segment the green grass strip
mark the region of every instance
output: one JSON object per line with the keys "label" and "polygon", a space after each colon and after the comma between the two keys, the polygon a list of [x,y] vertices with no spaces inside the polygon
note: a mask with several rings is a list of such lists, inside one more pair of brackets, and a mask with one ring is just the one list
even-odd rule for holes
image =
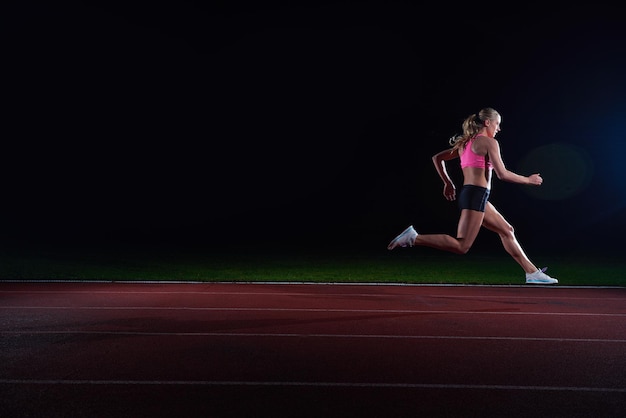
{"label": "green grass strip", "polygon": [[[514,285],[524,283],[524,272],[507,254],[470,254],[462,256],[419,249],[400,249],[392,252],[364,253],[321,252],[283,253],[279,251],[264,253],[236,253],[159,251],[155,252],[75,251],[42,251],[34,253],[0,253],[0,280],[73,280],[138,281],[265,282],[373,283],[448,284]],[[541,258],[549,267],[548,273],[559,279],[560,285],[626,286],[626,262],[619,257],[559,255]]]}

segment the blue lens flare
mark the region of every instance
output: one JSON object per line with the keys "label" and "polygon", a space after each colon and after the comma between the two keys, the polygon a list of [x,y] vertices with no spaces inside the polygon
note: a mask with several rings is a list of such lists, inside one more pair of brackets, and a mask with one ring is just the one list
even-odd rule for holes
{"label": "blue lens flare", "polygon": [[594,164],[590,155],[582,148],[572,144],[564,143],[552,143],[532,149],[521,161],[519,172],[527,175],[538,173],[543,177],[544,181],[540,187],[530,187],[523,189],[532,197],[545,200],[560,200],[572,197],[584,191],[590,186],[594,173]]}

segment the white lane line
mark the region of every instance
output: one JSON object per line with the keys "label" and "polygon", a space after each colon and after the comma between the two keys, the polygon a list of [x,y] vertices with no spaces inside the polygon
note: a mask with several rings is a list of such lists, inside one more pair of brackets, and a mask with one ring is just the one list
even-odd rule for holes
{"label": "white lane line", "polygon": [[590,313],[568,312],[524,312],[518,311],[514,312],[510,311],[462,311],[440,310],[410,310],[406,309],[398,310],[372,309],[337,309],[331,308],[327,309],[321,308],[263,308],[241,307],[169,307],[139,306],[25,306],[0,306],[0,309],[17,310],[118,310],[122,311],[127,310],[131,311],[135,310],[144,311],[211,311],[234,312],[299,312],[322,313],[366,313],[389,314],[443,314],[447,315],[451,314],[456,315],[460,314],[465,315],[530,315],[563,316],[606,317],[626,317],[626,313]]}
{"label": "white lane line", "polygon": [[600,387],[554,386],[508,385],[487,385],[453,384],[405,383],[363,382],[312,382],[290,381],[204,381],[174,380],[170,381],[164,380],[58,380],[52,379],[48,380],[38,379],[0,379],[0,384],[16,384],[65,385],[161,385],[165,386],[176,385],[221,386],[273,386],[304,387],[329,387],[400,388],[433,389],[490,390],[537,391],[559,391],[592,392],[626,393],[626,388]]}
{"label": "white lane line", "polygon": [[352,298],[356,297],[373,298],[389,298],[393,297],[402,298],[426,298],[449,299],[462,299],[479,300],[483,299],[526,300],[594,300],[599,299],[603,301],[622,301],[626,300],[626,292],[623,297],[576,297],[545,295],[544,296],[506,295],[482,295],[478,294],[462,295],[430,294],[408,293],[404,294],[400,293],[387,294],[383,293],[321,293],[299,292],[237,292],[215,291],[81,291],[68,290],[66,291],[53,291],[37,290],[33,291],[19,290],[0,290],[0,294],[26,294],[30,295],[37,294],[86,294],[129,295],[133,294],[142,295],[204,295],[227,296],[269,296],[274,297],[278,296],[315,297],[341,297]]}
{"label": "white lane line", "polygon": [[71,330],[55,331],[38,331],[0,331],[0,335],[102,335],[125,336],[172,336],[225,337],[279,338],[322,338],[355,339],[393,339],[436,340],[472,340],[503,341],[530,341],[553,342],[611,343],[626,344],[626,339],[573,338],[538,337],[490,336],[470,336],[404,335],[366,334],[341,334],[301,333],[236,333],[214,332],[157,332],[135,331],[75,331]]}
{"label": "white lane line", "polygon": [[329,282],[307,281],[269,281],[219,280],[202,281],[184,280],[96,280],[82,279],[78,280],[60,279],[39,279],[35,280],[13,279],[0,280],[0,284],[23,284],[27,285],[48,284],[59,284],[132,285],[182,285],[203,286],[222,285],[245,286],[299,286],[332,287],[406,287],[425,288],[429,287],[440,288],[463,288],[532,289],[626,289],[626,286],[614,285],[547,285],[518,283],[514,284],[473,284],[451,283],[413,283],[391,282]]}

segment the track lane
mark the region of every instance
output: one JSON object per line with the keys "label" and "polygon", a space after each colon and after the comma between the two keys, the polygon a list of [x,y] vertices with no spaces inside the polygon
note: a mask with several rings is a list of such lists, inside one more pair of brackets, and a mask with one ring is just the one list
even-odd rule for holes
{"label": "track lane", "polygon": [[[510,406],[523,404],[520,399],[532,400],[534,410],[550,411],[559,405],[567,412],[583,398],[610,417],[623,403],[625,388],[626,307],[624,289],[595,289],[306,285],[164,284],[58,284],[32,285],[0,284],[0,313],[3,343],[0,391],[8,396],[0,406],[11,413],[19,410],[14,401],[45,388],[45,394],[58,393],[61,387],[85,399],[69,408],[94,413],[91,396],[104,393],[137,393],[127,411],[139,412],[133,407],[156,394],[165,401],[186,386],[187,400],[197,412],[208,408],[207,399],[213,399],[213,416],[244,416],[248,409],[238,406],[239,395],[247,394],[258,415],[278,411],[278,404],[294,407],[289,416],[307,416],[310,411],[338,417],[340,411],[373,417],[385,411],[416,412],[415,398],[435,417],[462,410],[463,403],[488,413],[502,410],[498,402],[489,407],[485,402],[506,399]],[[510,417],[529,409],[507,410]],[[43,394],[39,406],[52,406]],[[284,400],[290,394],[297,394],[298,402]],[[205,393],[205,398],[192,397],[189,393]],[[222,408],[214,394],[221,393]]]}

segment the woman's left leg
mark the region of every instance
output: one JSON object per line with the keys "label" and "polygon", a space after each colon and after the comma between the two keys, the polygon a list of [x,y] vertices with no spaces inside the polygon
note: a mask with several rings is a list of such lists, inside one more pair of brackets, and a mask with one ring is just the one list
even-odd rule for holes
{"label": "woman's left leg", "polygon": [[530,261],[517,240],[514,233],[514,229],[497,210],[490,202],[487,202],[485,210],[485,214],[482,225],[486,228],[498,234],[505,249],[523,269],[527,273],[532,273],[538,270],[536,266]]}

